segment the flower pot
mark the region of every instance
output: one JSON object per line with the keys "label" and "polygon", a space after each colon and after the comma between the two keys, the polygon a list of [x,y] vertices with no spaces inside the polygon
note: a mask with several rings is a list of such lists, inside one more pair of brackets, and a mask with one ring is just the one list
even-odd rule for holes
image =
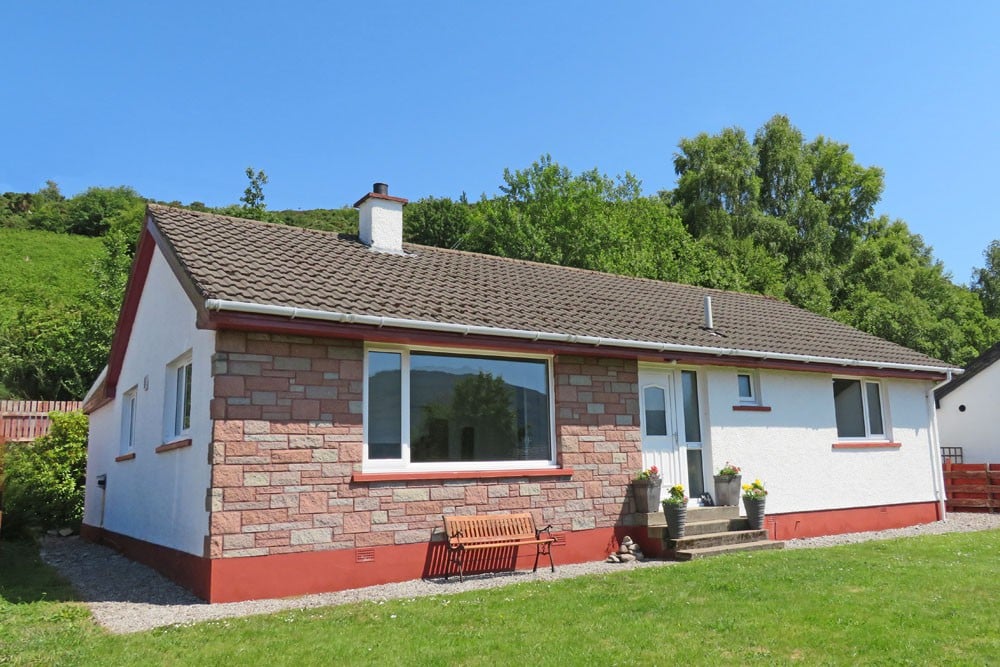
{"label": "flower pot", "polygon": [[663,509],[667,526],[668,535],[670,539],[678,539],[684,537],[686,525],[687,505],[663,505]]}
{"label": "flower pot", "polygon": [[765,504],[766,498],[752,499],[743,497],[743,503],[750,528],[754,530],[758,530],[764,528],[765,518]]}
{"label": "flower pot", "polygon": [[660,504],[661,486],[661,481],[645,480],[633,480],[633,492],[637,513],[655,513]]}
{"label": "flower pot", "polygon": [[741,475],[728,476],[714,475],[715,500],[718,505],[731,506],[738,506],[741,490]]}

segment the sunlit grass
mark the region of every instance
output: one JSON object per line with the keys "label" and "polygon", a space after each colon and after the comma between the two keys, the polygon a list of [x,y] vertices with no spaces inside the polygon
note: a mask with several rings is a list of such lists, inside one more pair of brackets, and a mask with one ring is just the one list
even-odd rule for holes
{"label": "sunlit grass", "polygon": [[[476,592],[288,612],[160,629],[126,636],[112,636],[94,627],[78,603],[64,601],[69,595],[47,568],[35,564],[32,550],[21,547],[0,552],[1,663],[5,660],[27,664],[264,664],[268,665],[363,664],[499,665],[524,662],[546,665],[724,664],[990,664],[1000,653],[1000,625],[995,604],[1000,531],[915,538],[822,549],[736,555],[662,568],[649,568],[551,582],[527,583]],[[9,557],[31,560],[8,577]]]}

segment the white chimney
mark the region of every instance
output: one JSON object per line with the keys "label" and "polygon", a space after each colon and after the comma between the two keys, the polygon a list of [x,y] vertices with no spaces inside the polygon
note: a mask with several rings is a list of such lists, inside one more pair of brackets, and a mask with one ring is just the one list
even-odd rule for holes
{"label": "white chimney", "polygon": [[374,250],[391,253],[402,254],[403,206],[409,201],[402,198],[390,196],[388,192],[388,185],[384,183],[374,183],[372,192],[361,198],[354,206],[359,209],[359,239]]}
{"label": "white chimney", "polygon": [[704,328],[710,331],[714,330],[714,320],[712,306],[712,297],[706,295],[704,298]]}

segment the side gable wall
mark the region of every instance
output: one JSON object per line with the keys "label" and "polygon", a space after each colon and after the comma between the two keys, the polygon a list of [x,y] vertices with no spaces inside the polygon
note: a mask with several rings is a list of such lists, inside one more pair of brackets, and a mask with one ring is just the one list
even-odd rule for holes
{"label": "side gable wall", "polygon": [[[215,332],[195,329],[195,310],[160,251],[154,250],[136,314],[114,399],[90,414],[90,434],[84,523],[195,555],[203,555],[208,526],[206,492],[209,481],[208,449],[211,436],[209,405],[212,394],[211,359],[214,349]],[[155,449],[165,444],[164,430],[167,396],[167,365],[188,350],[193,350],[191,426],[191,446],[159,453]],[[123,395],[135,386],[137,394],[134,458],[116,461],[120,454]],[[108,477],[105,491],[97,487],[96,479],[101,473]]]}
{"label": "side gable wall", "polygon": [[[1000,361],[984,369],[941,399],[937,417],[942,446],[963,446],[964,462],[969,463],[991,463],[1000,462],[1000,431],[997,427],[1000,410]],[[960,406],[965,406],[965,410],[960,412]]]}

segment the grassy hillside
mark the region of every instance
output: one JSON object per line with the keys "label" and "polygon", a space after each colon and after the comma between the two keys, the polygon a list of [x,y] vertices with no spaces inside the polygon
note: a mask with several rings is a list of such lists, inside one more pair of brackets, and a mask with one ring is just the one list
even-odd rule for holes
{"label": "grassy hillside", "polygon": [[96,238],[31,230],[0,229],[0,325],[14,317],[20,308],[48,304],[56,305],[74,303],[93,283],[92,266],[101,251],[101,240]]}

